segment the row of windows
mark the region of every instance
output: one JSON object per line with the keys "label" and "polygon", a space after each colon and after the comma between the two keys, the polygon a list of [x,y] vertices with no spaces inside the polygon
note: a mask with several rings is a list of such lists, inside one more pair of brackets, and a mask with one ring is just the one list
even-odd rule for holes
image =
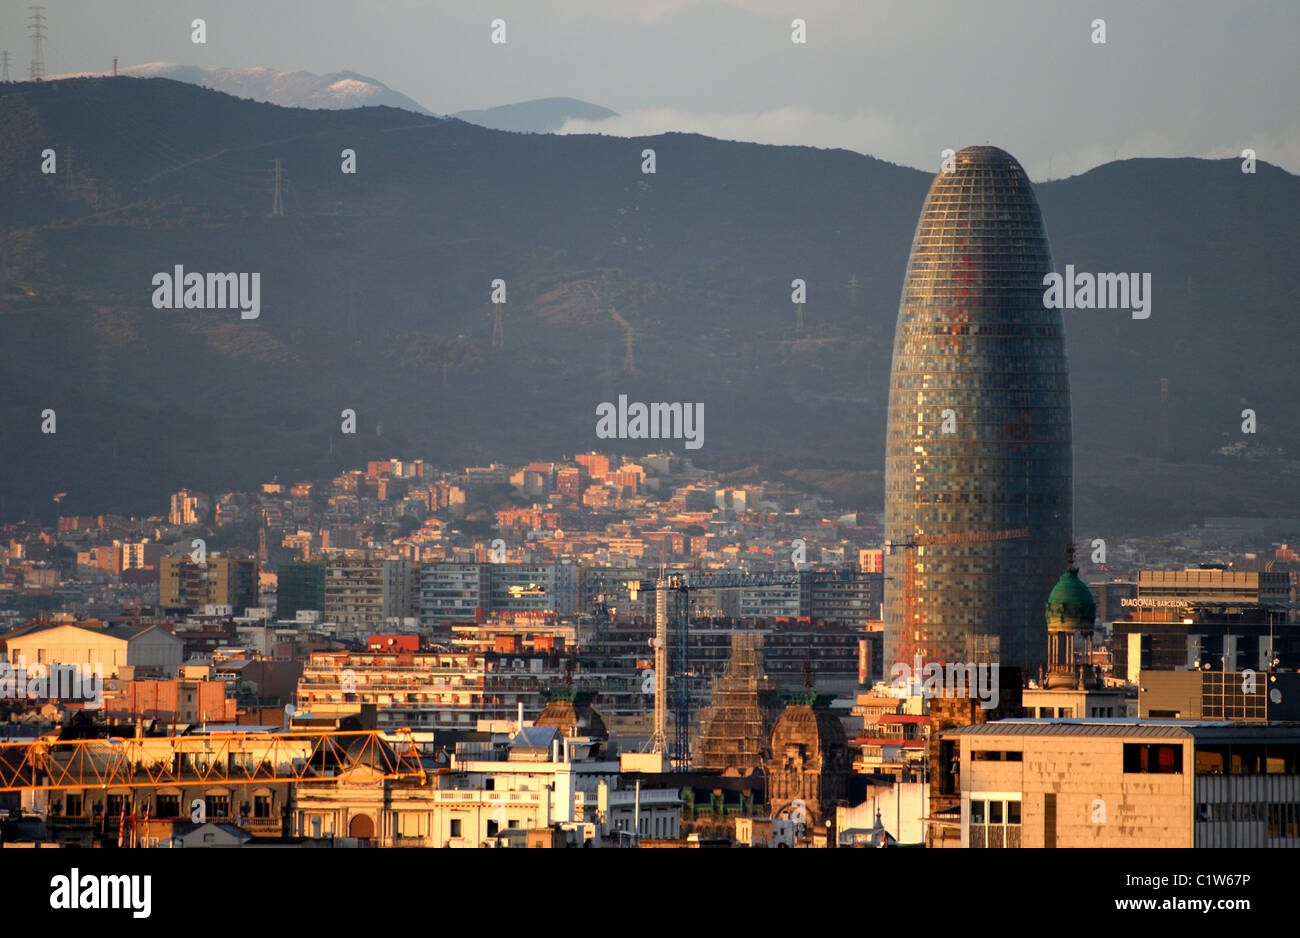
{"label": "row of windows", "polygon": [[[157,794],[150,805],[147,795],[134,800],[134,811],[137,819],[143,816],[147,808],[152,818],[167,819],[189,817],[191,813],[187,804],[182,812],[180,796],[172,794]],[[230,795],[205,795],[204,803],[207,819],[222,819],[231,817]],[[120,794],[108,794],[104,803],[104,818],[121,818],[124,808],[128,816],[133,811],[133,804],[129,796]],[[84,796],[78,793],[70,793],[64,796],[62,814],[68,817],[81,817],[84,813],[85,805]],[[272,818],[272,797],[268,795],[254,795],[251,804],[252,816],[256,818]]]}
{"label": "row of windows", "polygon": [[1300,744],[1204,744],[1197,747],[1195,753],[1195,774],[1300,774]]}
{"label": "row of windows", "polygon": [[1123,771],[1128,774],[1183,774],[1183,744],[1148,744],[1126,743],[1123,748]]}
{"label": "row of windows", "polygon": [[[888,438],[890,455],[907,455],[909,442],[914,445],[910,452],[917,456],[932,455],[958,456],[968,454],[972,446],[984,444],[1019,443],[1071,443],[1072,437],[1068,408],[1045,408],[1032,414],[1006,407],[963,407],[959,401],[944,400],[932,403],[929,414],[916,410],[908,414],[902,401],[895,409],[897,415]],[[940,407],[954,410],[954,424],[946,429]],[[1044,454],[1054,454],[1063,447],[1044,447]]]}
{"label": "row of windows", "polygon": [[891,388],[937,388],[937,375],[945,374],[945,381],[956,387],[963,381],[969,381],[982,390],[1056,390],[1069,392],[1068,370],[1064,356],[1036,358],[1032,361],[1045,365],[1042,370],[994,367],[994,363],[973,362],[959,355],[938,355],[922,358],[908,350],[893,357]]}
{"label": "row of windows", "polygon": [[995,825],[1006,824],[1017,825],[1021,823],[1021,802],[1017,800],[996,800],[972,799],[970,803],[971,809],[970,819],[972,824],[988,824]]}
{"label": "row of windows", "polygon": [[[907,496],[914,505],[933,504],[966,504],[1059,505],[1066,504],[1069,500],[1060,494],[1028,493],[1021,494],[993,493],[957,493],[945,492],[929,493],[921,491],[913,493]],[[960,520],[956,513],[933,512],[928,516],[931,521],[946,522]],[[962,515],[959,517],[969,519],[970,515]],[[899,486],[898,489],[906,490],[906,486]]]}
{"label": "row of windows", "polygon": [[[1017,320],[1016,322],[992,322],[957,326],[958,334],[976,337],[1008,337],[1029,340],[1035,337],[1056,337],[1060,335],[1059,327],[1055,325],[1029,324]],[[954,327],[940,319],[928,323],[914,319],[899,328],[897,334],[906,335],[935,335],[950,334]],[[935,305],[927,302],[922,305]]]}
{"label": "row of windows", "polygon": [[1300,838],[1300,805],[1293,802],[1263,804],[1259,803],[1201,803],[1197,805],[1196,818],[1202,822],[1229,822],[1268,823],[1268,838]]}

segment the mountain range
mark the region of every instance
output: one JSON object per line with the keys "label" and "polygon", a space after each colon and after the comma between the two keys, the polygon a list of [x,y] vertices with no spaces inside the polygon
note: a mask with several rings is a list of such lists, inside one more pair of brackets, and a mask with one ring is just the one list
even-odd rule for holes
{"label": "mountain range", "polygon": [[[428,115],[433,113],[412,99],[375,79],[349,71],[319,74],[304,71],[284,72],[264,67],[240,68],[209,68],[161,62],[119,68],[119,77],[163,78],[184,82],[242,98],[289,107],[320,109],[343,109],[371,106],[389,106]],[[49,80],[90,76],[52,75]]]}
{"label": "mountain range", "polygon": [[[592,448],[638,454],[665,444],[596,439],[596,405],[616,400],[705,403],[704,446],[689,455],[734,479],[779,478],[830,494],[843,507],[881,510],[886,393],[900,284],[930,174],[842,150],[756,145],[676,133],[636,139],[508,133],[391,107],[338,110],[285,109],[166,79],[92,78],[0,85],[0,519],[53,514],[52,495],[66,491],[62,513],[165,511],[163,494],[187,486],[220,494],[272,478],[323,478],[368,459],[400,455],[446,465],[559,457]],[[1300,459],[1295,303],[1300,291],[1300,179],[1264,162],[1249,176],[1235,160],[1145,159],[1123,161],[1036,186],[1058,270],[1151,272],[1154,290],[1149,320],[1112,310],[1066,311],[1074,412],[1076,531],[1113,538],[1221,515],[1294,516]],[[154,309],[152,277],[179,264],[189,271],[260,273],[261,312]],[[790,297],[793,278],[808,283],[801,329]],[[358,433],[339,433],[344,408],[357,411]],[[505,281],[507,304],[493,309],[493,281]],[[57,433],[40,432],[44,410],[57,411]],[[41,173],[44,150],[57,152],[58,172]],[[1256,412],[1257,433],[1242,434],[1243,409]],[[642,173],[644,149],[656,151],[656,173]],[[355,152],[356,174],[340,172],[347,149]],[[273,216],[278,165],[281,215]]]}
{"label": "mountain range", "polygon": [[[304,71],[284,72],[265,67],[239,68],[210,68],[163,62],[156,62],[119,68],[118,77],[164,78],[187,83],[246,99],[289,107],[313,109],[345,109],[373,106],[388,106],[430,116],[434,113],[416,101],[373,78],[349,71],[317,74]],[[487,108],[459,111],[449,116],[484,127],[517,132],[545,133],[558,131],[569,118],[596,121],[618,115],[612,110],[572,98],[550,97]],[[72,78],[105,77],[97,72],[49,76],[47,80],[56,81]]]}

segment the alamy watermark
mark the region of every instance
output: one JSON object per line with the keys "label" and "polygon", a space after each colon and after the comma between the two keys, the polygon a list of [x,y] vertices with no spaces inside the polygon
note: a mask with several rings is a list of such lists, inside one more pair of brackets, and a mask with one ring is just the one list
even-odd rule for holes
{"label": "alamy watermark", "polygon": [[57,875],[51,878],[50,908],[58,910],[110,909],[129,910],[135,919],[150,918],[152,877],[148,874],[115,875],[105,874],[81,874],[79,868],[73,867],[67,875]]}
{"label": "alamy watermark", "polygon": [[983,709],[996,709],[999,701],[999,664],[976,664],[925,662],[918,653],[910,666],[907,662],[897,662],[890,669],[890,685],[929,698],[978,698]]}
{"label": "alamy watermark", "polygon": [[1043,284],[1046,288],[1043,299],[1044,307],[1052,309],[1132,309],[1132,319],[1145,319],[1151,316],[1151,287],[1152,275],[1148,273],[1075,273],[1074,265],[1066,265],[1065,276],[1053,271],[1044,276]]}
{"label": "alamy watermark", "polygon": [[103,667],[102,663],[86,664],[35,663],[29,668],[25,656],[20,655],[15,663],[0,660],[0,699],[65,701],[82,702],[91,710],[100,709],[103,699]]}
{"label": "alamy watermark", "polygon": [[626,394],[619,394],[618,403],[602,402],[596,406],[596,436],[601,439],[682,439],[686,449],[699,449],[703,444],[704,403],[656,403],[628,402]]}
{"label": "alamy watermark", "polygon": [[260,273],[185,273],[182,265],[177,264],[173,273],[159,272],[153,276],[151,283],[155,288],[152,297],[152,304],[155,309],[241,309],[241,319],[249,320],[256,319],[260,316]]}

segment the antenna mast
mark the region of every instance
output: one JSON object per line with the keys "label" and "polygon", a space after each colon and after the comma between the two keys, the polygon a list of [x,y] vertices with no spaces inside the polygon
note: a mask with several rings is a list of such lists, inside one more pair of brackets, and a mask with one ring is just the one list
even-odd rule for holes
{"label": "antenna mast", "polygon": [[44,77],[45,69],[43,55],[43,42],[45,26],[45,19],[42,13],[44,6],[31,6],[32,13],[29,19],[29,30],[33,45],[32,50],[32,57],[30,65],[29,79],[33,81],[39,81]]}

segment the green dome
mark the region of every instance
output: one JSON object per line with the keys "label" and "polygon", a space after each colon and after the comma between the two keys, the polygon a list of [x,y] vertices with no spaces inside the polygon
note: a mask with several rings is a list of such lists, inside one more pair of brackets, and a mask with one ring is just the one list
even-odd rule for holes
{"label": "green dome", "polygon": [[1064,572],[1051,592],[1047,602],[1046,615],[1048,625],[1059,624],[1091,628],[1095,624],[1096,608],[1093,596],[1088,586],[1079,579],[1077,568],[1071,568]]}

